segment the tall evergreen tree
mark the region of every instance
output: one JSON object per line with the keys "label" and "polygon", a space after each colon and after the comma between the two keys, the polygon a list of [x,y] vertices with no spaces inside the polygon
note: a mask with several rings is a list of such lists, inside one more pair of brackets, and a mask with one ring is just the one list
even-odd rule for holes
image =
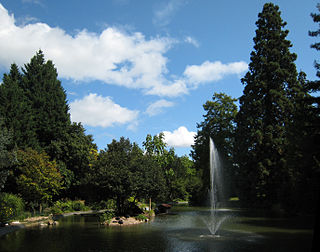
{"label": "tall evergreen tree", "polygon": [[240,110],[237,116],[237,125],[235,151],[235,155],[238,167],[239,176],[238,180],[240,192],[240,198],[245,202],[268,204],[279,203],[287,191],[287,186],[292,177],[287,165],[288,137],[288,129],[293,123],[297,100],[302,88],[297,79],[297,73],[295,64],[296,54],[290,52],[291,42],[286,39],[289,31],[283,29],[286,24],[281,18],[279,7],[267,2],[258,16],[256,35],[253,40],[255,44],[250,59],[249,70],[241,82],[245,85],[243,94],[240,99]]}
{"label": "tall evergreen tree", "polygon": [[[308,96],[307,102],[310,106],[310,110],[313,116],[309,118],[310,124],[310,131],[312,140],[309,145],[312,146],[312,151],[308,153],[312,154],[311,155],[310,160],[312,160],[312,165],[315,170],[316,168],[318,175],[320,172],[320,114],[320,98],[319,94],[320,90],[320,80],[317,80],[308,82],[307,91],[311,94],[309,98]],[[313,37],[320,37],[320,4],[317,4],[318,13],[311,14],[314,22],[319,25],[317,31],[309,31],[309,35]],[[320,77],[320,63],[317,61],[315,61],[316,74],[319,79]],[[317,42],[313,44],[310,46],[318,51],[320,50],[320,42]]]}
{"label": "tall evergreen tree", "polygon": [[12,131],[12,140],[15,144],[21,148],[30,147],[36,147],[38,142],[35,133],[33,129],[33,117],[31,109],[31,104],[29,100],[26,96],[24,91],[21,86],[22,84],[22,76],[20,73],[16,64],[12,64],[9,75],[4,73],[3,82],[0,86],[0,115],[4,120],[6,127]]}
{"label": "tall evergreen tree", "polygon": [[[299,195],[302,200],[306,210],[311,211],[315,210],[315,202],[319,201],[320,190],[319,186],[320,176],[320,98],[319,94],[320,88],[320,63],[316,60],[314,64],[316,71],[317,80],[311,81],[305,81],[306,85],[306,90],[308,93],[304,100],[304,104],[305,108],[303,112],[304,131],[305,133],[302,144],[302,148],[303,154],[300,163],[303,167],[299,181],[300,190],[298,191]],[[316,38],[320,36],[320,4],[317,4],[317,13],[312,13],[311,16],[315,24],[317,24],[317,29],[314,31],[309,31],[309,36]],[[312,49],[320,50],[320,42],[316,42],[311,45]]]}
{"label": "tall evergreen tree", "polygon": [[34,118],[35,131],[41,148],[49,145],[53,140],[57,140],[63,137],[65,131],[70,125],[70,116],[68,112],[69,108],[66,101],[66,95],[65,91],[61,85],[61,83],[57,78],[57,72],[51,60],[45,62],[44,55],[40,49],[31,60],[30,63],[26,64],[23,70],[24,74],[22,84],[24,90],[28,98],[31,101]]}

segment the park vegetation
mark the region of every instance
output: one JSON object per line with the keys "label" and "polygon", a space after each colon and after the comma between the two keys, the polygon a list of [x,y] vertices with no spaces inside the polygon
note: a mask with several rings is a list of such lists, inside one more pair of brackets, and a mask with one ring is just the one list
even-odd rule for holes
{"label": "park vegetation", "polygon": [[[227,186],[224,200],[239,198],[244,206],[264,207],[279,206],[288,212],[313,211],[318,196],[320,167],[319,146],[320,139],[319,130],[319,80],[309,81],[304,72],[297,73],[295,62],[297,55],[289,51],[293,44],[287,39],[288,31],[284,29],[286,24],[281,18],[278,6],[268,2],[258,17],[256,34],[248,71],[241,80],[244,86],[244,90],[237,107],[237,100],[223,93],[214,93],[212,99],[203,105],[205,112],[204,121],[197,124],[198,130],[191,153],[192,161],[186,156],[178,157],[173,148],[168,149],[164,141],[164,135],[147,135],[142,148],[125,137],[110,142],[105,149],[99,151],[91,135],[87,135],[81,123],[71,122],[66,94],[58,78],[57,71],[52,61],[46,61],[43,53],[40,49],[31,60],[20,69],[16,64],[12,64],[9,73],[4,74],[0,90],[0,222],[16,218],[22,214],[24,210],[57,213],[68,211],[89,209],[85,203],[96,209],[102,208],[113,209],[119,214],[124,214],[140,201],[144,203],[183,200],[195,204],[204,204],[209,186],[209,138],[213,139],[219,151],[224,167],[224,182]],[[320,23],[320,14],[310,14],[316,24]],[[320,29],[308,33],[313,37],[320,36]],[[320,77],[320,63],[314,62],[318,77]],[[319,42],[310,46],[319,51]]]}
{"label": "park vegetation", "polygon": [[[285,29],[286,23],[281,19],[279,7],[271,3],[266,3],[258,17],[256,35],[253,39],[254,45],[250,60],[249,69],[241,81],[244,86],[243,94],[239,100],[239,108],[235,105],[236,100],[226,94],[214,94],[212,100],[205,103],[203,107],[206,112],[204,116],[204,121],[198,124],[198,130],[192,152],[195,168],[200,175],[202,184],[190,198],[196,203],[204,202],[205,193],[209,187],[208,175],[209,159],[209,136],[213,139],[220,153],[225,172],[224,176],[225,184],[229,186],[226,191],[226,197],[239,198],[242,205],[247,207],[278,208],[290,213],[305,211],[314,212],[319,195],[320,162],[319,107],[320,80],[308,81],[304,72],[297,72],[295,62],[297,55],[289,51],[293,44],[286,38],[289,32]],[[311,14],[315,23],[320,24],[320,14]],[[320,35],[320,29],[309,32],[310,36],[316,37]],[[319,51],[320,44],[316,43],[310,46]],[[319,63],[315,62],[318,78],[320,67]]]}
{"label": "park vegetation", "polygon": [[12,64],[9,73],[4,74],[3,82],[0,86],[0,160],[0,171],[1,175],[0,184],[2,200],[0,207],[1,212],[14,219],[17,215],[6,199],[22,201],[27,211],[31,211],[59,213],[67,211],[86,209],[78,202],[85,202],[94,209],[105,208],[113,209],[119,214],[125,214],[128,209],[139,202],[187,200],[198,181],[192,161],[186,156],[178,157],[173,149],[168,150],[164,140],[164,134],[146,136],[146,140],[143,144],[144,148],[140,148],[137,143],[131,143],[129,139],[122,137],[118,140],[114,140],[103,150],[98,151],[91,135],[87,135],[81,123],[71,123],[65,91],[57,77],[57,71],[50,60],[46,61],[41,49],[20,71],[16,64]]}

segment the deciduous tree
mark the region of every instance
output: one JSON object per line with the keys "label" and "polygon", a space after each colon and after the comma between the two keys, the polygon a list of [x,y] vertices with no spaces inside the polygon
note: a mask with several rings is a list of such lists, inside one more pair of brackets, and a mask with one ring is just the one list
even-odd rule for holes
{"label": "deciduous tree", "polygon": [[197,125],[198,131],[196,136],[194,145],[192,147],[192,156],[195,163],[195,167],[201,177],[202,185],[199,189],[194,191],[192,196],[192,200],[195,203],[203,203],[207,197],[207,193],[210,188],[209,138],[213,139],[219,151],[222,160],[224,164],[223,170],[225,171],[225,177],[228,181],[228,185],[233,185],[233,175],[232,164],[235,124],[235,119],[237,112],[237,107],[235,101],[237,100],[223,93],[213,93],[212,101],[208,101],[202,106],[207,113],[203,116],[205,120]]}
{"label": "deciduous tree", "polygon": [[10,132],[4,127],[3,122],[0,117],[0,193],[3,188],[9,175],[9,172],[15,162],[16,158],[15,157],[15,152],[13,151]]}
{"label": "deciduous tree", "polygon": [[62,181],[62,177],[56,165],[56,161],[50,161],[49,156],[45,153],[38,153],[37,151],[30,149],[24,150],[26,151],[19,150],[17,154],[18,158],[18,175],[16,179],[18,187],[20,193],[27,202],[40,204],[40,212],[41,210],[41,203],[46,203],[52,200],[53,196],[58,195],[63,186]]}

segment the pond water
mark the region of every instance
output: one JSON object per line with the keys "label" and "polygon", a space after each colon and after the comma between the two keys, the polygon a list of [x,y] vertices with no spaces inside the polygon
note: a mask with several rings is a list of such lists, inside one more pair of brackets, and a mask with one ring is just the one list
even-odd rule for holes
{"label": "pond water", "polygon": [[250,212],[224,209],[220,210],[221,213],[230,217],[223,223],[215,238],[210,234],[205,223],[210,214],[209,209],[203,208],[181,207],[174,207],[168,215],[157,216],[152,222],[131,226],[115,227],[99,226],[97,216],[73,216],[61,218],[58,226],[41,228],[37,227],[22,229],[4,236],[0,237],[0,251],[46,251],[50,252],[61,251],[90,251],[94,252],[103,251],[187,251],[260,251],[310,251],[312,242],[312,228],[313,222],[311,217],[295,218],[294,219],[261,217]]}

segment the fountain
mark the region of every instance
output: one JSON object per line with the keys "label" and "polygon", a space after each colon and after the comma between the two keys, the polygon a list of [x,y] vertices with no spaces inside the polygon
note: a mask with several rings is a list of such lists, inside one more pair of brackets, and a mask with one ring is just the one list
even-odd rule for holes
{"label": "fountain", "polygon": [[222,223],[227,219],[226,215],[220,216],[218,209],[218,203],[219,197],[221,198],[223,194],[222,180],[221,173],[221,163],[219,159],[219,155],[217,150],[212,139],[210,137],[210,144],[209,142],[210,150],[210,192],[209,191],[210,199],[210,215],[208,220],[206,220],[206,224],[210,232],[212,237],[220,237],[217,233]]}

